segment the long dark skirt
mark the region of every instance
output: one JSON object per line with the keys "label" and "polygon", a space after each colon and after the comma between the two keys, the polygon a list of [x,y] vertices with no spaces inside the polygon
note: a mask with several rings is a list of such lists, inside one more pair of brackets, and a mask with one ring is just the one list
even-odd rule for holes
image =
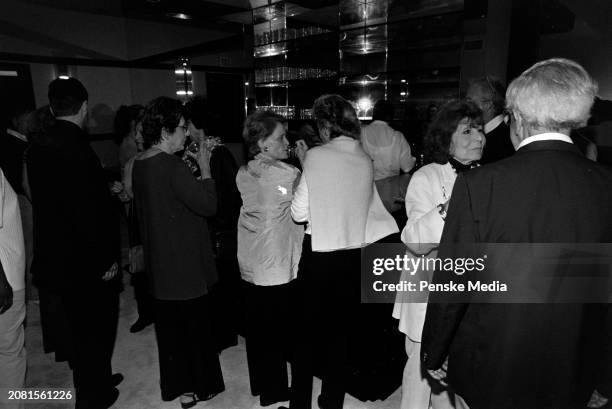
{"label": "long dark skirt", "polygon": [[329,252],[311,252],[310,236],[306,234],[298,278],[300,291],[299,328],[296,339],[297,350],[293,368],[291,405],[291,409],[310,409],[312,396],[312,378],[318,366],[322,382],[322,388],[319,400],[321,408],[342,409],[347,380],[351,370],[351,358],[353,354],[355,331],[360,301],[360,249],[341,250]]}
{"label": "long dark skirt", "polygon": [[210,310],[207,296],[203,296],[188,300],[154,300],[154,319],[159,355],[161,394],[164,401],[172,401],[184,393],[195,392],[201,400],[225,389],[218,355],[213,334],[211,333]]}

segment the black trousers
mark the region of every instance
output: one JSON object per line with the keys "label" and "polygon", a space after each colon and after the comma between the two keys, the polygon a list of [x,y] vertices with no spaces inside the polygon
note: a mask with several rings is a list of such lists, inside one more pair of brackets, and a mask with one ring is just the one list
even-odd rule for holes
{"label": "black trousers", "polygon": [[163,401],[173,400],[183,394],[195,392],[201,400],[225,390],[218,354],[215,343],[215,339],[211,331],[210,310],[208,296],[202,296],[194,299],[184,300],[162,300],[154,299],[154,319],[159,357],[161,393]]}
{"label": "black trousers", "polygon": [[357,313],[360,302],[360,249],[342,250],[330,252],[311,252],[310,236],[306,234],[304,242],[299,274],[300,302],[300,315],[295,343],[297,347],[292,382],[292,389],[290,405],[291,409],[311,409],[313,376],[318,366],[322,382],[322,389],[319,401],[323,409],[342,409],[346,388],[346,382],[349,376],[354,344],[350,338],[354,336]]}
{"label": "black trousers", "polygon": [[153,299],[149,292],[148,287],[147,274],[144,272],[136,272],[131,274],[131,283],[134,289],[134,296],[136,301],[138,314],[138,319],[144,321],[149,322],[153,321]]}
{"label": "black trousers", "polygon": [[260,395],[260,404],[267,405],[289,399],[287,364],[290,358],[290,346],[293,336],[293,330],[291,313],[293,309],[294,287],[293,282],[281,285],[271,286],[260,286],[243,281],[244,307],[246,311],[246,345],[251,391],[254,396]]}
{"label": "black trousers", "polygon": [[108,282],[101,281],[98,283],[82,287],[59,295],[63,305],[72,338],[71,362],[73,371],[73,377],[76,394],[77,408],[95,408],[99,403],[107,400],[106,398],[116,392],[111,380],[112,372],[111,361],[116,337],[119,301],[118,296],[118,277]]}
{"label": "black trousers", "polygon": [[240,307],[241,299],[240,295],[242,282],[237,259],[237,235],[236,230],[226,230],[215,233],[216,253],[216,265],[219,277],[218,281],[211,290],[209,295],[214,308],[213,325],[218,350],[222,351],[227,348],[237,345],[241,313]]}

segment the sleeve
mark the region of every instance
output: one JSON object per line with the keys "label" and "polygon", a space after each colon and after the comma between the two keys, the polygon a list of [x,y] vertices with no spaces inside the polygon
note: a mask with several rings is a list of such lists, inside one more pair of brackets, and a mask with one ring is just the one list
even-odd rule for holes
{"label": "sleeve", "polygon": [[239,194],[236,187],[237,165],[230,151],[224,147],[219,147],[215,149],[211,158],[211,175],[216,184],[218,208],[217,218],[225,219],[224,221],[231,219],[232,213],[236,211],[238,207],[238,200]]}
{"label": "sleeve", "polygon": [[399,141],[400,163],[400,167],[404,172],[408,172],[415,166],[416,158],[412,156],[410,146],[408,142],[404,136],[401,132],[397,132],[398,137]]}
{"label": "sleeve", "polygon": [[[419,243],[439,243],[444,225],[444,221],[439,213],[437,202],[432,193],[432,183],[424,172],[416,172],[413,176],[409,183],[405,198],[405,202],[407,217],[407,222],[401,236],[403,242],[407,245]],[[418,253],[424,253],[429,251],[414,249],[410,248]]]}
{"label": "sleeve", "polygon": [[111,196],[106,176],[97,156],[88,144],[77,142],[65,146],[61,157],[70,165],[70,169],[66,176],[71,178],[73,189],[70,195],[62,195],[60,200],[64,203],[63,208],[69,210],[67,224],[73,226],[75,230],[75,237],[79,240],[73,244],[80,260],[88,260],[88,268],[96,275],[103,275],[119,257],[119,220],[116,205]]}
{"label": "sleeve", "polygon": [[214,179],[197,180],[191,173],[187,165],[180,161],[175,165],[171,179],[171,188],[180,201],[187,207],[195,213],[201,216],[214,216],[217,208],[217,197]]}
{"label": "sleeve", "polygon": [[134,196],[133,191],[133,183],[132,179],[133,167],[136,156],[134,156],[125,164],[122,182],[124,187],[124,190],[129,199],[133,199]]}
{"label": "sleeve", "polygon": [[[422,347],[421,356],[422,362],[426,369],[439,369],[447,357],[453,339],[457,329],[468,307],[467,303],[440,303],[430,302],[428,305],[422,339]],[[457,252],[457,247],[453,243],[475,243],[477,238],[472,211],[468,184],[463,175],[459,175],[455,183],[452,193],[446,220],[441,239],[438,255],[440,259],[462,257]],[[433,282],[440,282],[443,272],[436,271],[433,278]]]}
{"label": "sleeve", "polygon": [[309,207],[309,196],[307,183],[306,181],[305,172],[303,172],[294,193],[293,199],[291,205],[291,211],[292,217],[294,221],[299,223],[309,221],[310,216]]}

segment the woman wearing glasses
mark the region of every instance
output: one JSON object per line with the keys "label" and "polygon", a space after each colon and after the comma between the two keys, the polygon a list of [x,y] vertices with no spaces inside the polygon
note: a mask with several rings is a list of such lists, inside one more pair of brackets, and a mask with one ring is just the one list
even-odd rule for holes
{"label": "woman wearing glasses", "polygon": [[208,290],[218,279],[213,257],[206,217],[214,215],[217,203],[215,184],[211,177],[209,162],[211,153],[202,147],[193,156],[201,169],[201,176],[195,179],[187,165],[173,153],[182,150],[188,131],[180,101],[160,96],[146,107],[143,122],[144,144],[150,148],[135,160],[133,171],[133,190],[143,245],[150,292],[153,298],[154,319],[159,355],[161,392],[163,401],[173,400],[180,396],[181,407],[188,408],[195,406],[198,401],[210,399],[225,389],[217,353],[210,329],[210,313],[208,305]]}

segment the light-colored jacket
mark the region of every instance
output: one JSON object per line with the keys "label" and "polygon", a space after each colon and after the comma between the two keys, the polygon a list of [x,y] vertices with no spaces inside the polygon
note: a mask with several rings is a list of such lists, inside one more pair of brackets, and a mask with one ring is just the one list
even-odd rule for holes
{"label": "light-colored jacket", "polygon": [[322,252],[362,247],[399,231],[395,221],[385,208],[374,185],[372,163],[357,140],[342,135],[325,144],[308,150],[304,163],[304,172],[299,184],[291,209],[294,220],[300,222],[309,221],[308,231],[312,236],[312,250]]}
{"label": "light-colored jacket", "polygon": [[[409,183],[405,199],[405,203],[408,220],[406,225],[402,232],[402,240],[409,248],[408,255],[418,256],[425,255],[429,258],[435,258],[437,254],[437,245],[440,240],[444,226],[444,221],[439,212],[438,205],[445,203],[450,197],[457,175],[449,163],[443,165],[432,163],[421,168],[414,173]],[[410,293],[398,293],[392,316],[399,319],[399,329],[413,341],[420,342],[426,313],[427,303],[410,302]],[[403,271],[401,280],[407,280],[407,271]]]}
{"label": "light-colored jacket", "polygon": [[416,159],[412,156],[410,146],[402,133],[393,129],[386,121],[376,120],[363,128],[361,141],[364,151],[370,156],[373,162],[374,170],[374,180],[379,180],[390,177],[399,175],[401,170],[408,173],[414,166]]}
{"label": "light-colored jacket", "polygon": [[236,179],[237,186],[241,194],[243,204],[241,209],[237,227],[238,253],[238,260],[242,277],[245,281],[258,285],[267,286],[285,284],[294,279],[297,275],[299,261],[301,256],[304,227],[293,222],[290,209],[295,187],[299,179],[300,173],[298,169],[285,163],[267,158],[261,154],[239,170]]}

